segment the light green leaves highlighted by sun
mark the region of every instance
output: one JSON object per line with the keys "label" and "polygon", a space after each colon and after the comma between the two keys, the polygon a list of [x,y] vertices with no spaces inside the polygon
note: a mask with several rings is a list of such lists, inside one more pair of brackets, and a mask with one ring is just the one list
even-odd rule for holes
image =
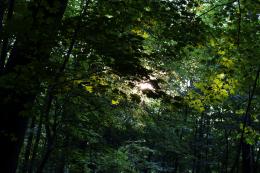
{"label": "light green leaves highlighted by sun", "polygon": [[224,57],[220,60],[220,64],[224,66],[225,67],[230,69],[234,67],[234,62],[230,59],[226,57]]}
{"label": "light green leaves highlighted by sun", "polygon": [[210,76],[206,80],[206,81],[201,82],[197,82],[193,84],[196,88],[195,90],[190,90],[186,98],[187,102],[188,105],[193,108],[199,112],[203,112],[204,111],[206,106],[220,104],[224,102],[229,96],[230,95],[234,94],[237,86],[238,81],[237,80],[230,77],[230,75],[223,73],[217,73],[217,74]]}
{"label": "light green leaves highlighted by sun", "polygon": [[84,86],[84,89],[90,93],[93,93],[93,86]]}
{"label": "light green leaves highlighted by sun", "polygon": [[201,112],[205,111],[204,105],[203,104],[201,100],[197,99],[190,101],[190,106],[192,107],[199,112]]}
{"label": "light green leaves highlighted by sun", "polygon": [[145,39],[149,38],[149,34],[146,32],[140,29],[136,28],[135,28],[131,30],[131,32]]}
{"label": "light green leaves highlighted by sun", "polygon": [[116,100],[112,99],[111,102],[112,105],[118,105],[119,104],[119,100]]}

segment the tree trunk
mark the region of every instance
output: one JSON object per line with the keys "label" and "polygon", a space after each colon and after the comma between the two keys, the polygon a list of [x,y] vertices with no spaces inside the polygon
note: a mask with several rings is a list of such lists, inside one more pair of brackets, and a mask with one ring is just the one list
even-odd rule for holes
{"label": "tree trunk", "polygon": [[[0,149],[0,153],[1,153],[0,157],[2,158],[1,164],[1,172],[8,173],[15,173],[18,161],[19,152],[23,142],[24,135],[26,130],[27,122],[27,118],[20,115],[19,114],[21,111],[23,103],[23,99],[19,97],[13,97],[19,99],[19,102],[13,103],[15,102],[9,102],[5,104],[1,102],[1,121],[0,119],[1,124],[0,129],[1,127]],[[1,97],[4,95],[1,95],[0,98],[7,98],[5,97]]]}
{"label": "tree trunk", "polygon": [[252,146],[248,144],[243,141],[242,146],[242,173],[253,173],[252,157],[251,147]]}
{"label": "tree trunk", "polygon": [[224,131],[225,135],[225,147],[226,145],[225,149],[226,147],[225,152],[226,152],[225,157],[225,162],[224,163],[225,167],[225,171],[223,172],[228,173],[229,158],[229,141],[228,140],[230,131],[229,134],[225,128],[225,133]]}
{"label": "tree trunk", "polygon": [[29,166],[28,173],[32,173],[35,165],[35,160],[38,149],[39,143],[41,136],[42,127],[43,119],[43,115],[40,115],[40,118],[37,130],[36,137],[34,145],[32,152],[32,155]]}
{"label": "tree trunk", "polygon": [[258,150],[257,153],[256,158],[254,164],[254,169],[253,173],[258,173],[259,171],[258,172],[259,166],[259,162],[260,154],[260,150]]}
{"label": "tree trunk", "polygon": [[65,169],[66,162],[65,157],[65,156],[64,152],[66,152],[66,151],[62,151],[60,152],[59,153],[59,160],[56,164],[56,173],[64,173]]}
{"label": "tree trunk", "polygon": [[31,153],[33,138],[34,134],[35,120],[36,120],[35,115],[32,119],[31,124],[29,130],[28,140],[27,143],[24,156],[24,162],[22,166],[23,166],[22,171],[23,169],[23,173],[26,173],[28,170],[29,162]]}
{"label": "tree trunk", "polygon": [[[55,40],[56,34],[67,4],[67,0],[57,0],[51,1],[45,0],[46,2],[39,6],[39,10],[43,14],[39,17],[32,17],[33,26],[26,26],[27,30],[22,33],[18,33],[14,47],[10,55],[4,71],[1,76],[1,82],[0,91],[0,99],[1,97],[0,106],[1,113],[0,122],[0,138],[1,168],[1,172],[8,173],[15,173],[17,166],[18,158],[21,146],[22,146],[28,120],[28,115],[25,114],[31,107],[33,103],[39,87],[39,83],[38,79],[41,73],[45,63],[48,59],[51,49],[55,44]],[[54,4],[59,4],[58,9],[52,10]],[[37,62],[39,66],[30,65]],[[35,70],[34,73],[30,73],[31,69]]]}
{"label": "tree trunk", "polygon": [[[1,52],[0,59],[0,69],[3,70],[7,56],[8,49],[9,35],[11,33],[6,33],[8,34],[4,35],[3,40]],[[7,25],[9,24],[12,18],[14,10],[14,6],[15,0],[9,0],[8,2],[8,6],[7,19],[6,21]]]}
{"label": "tree trunk", "polygon": [[42,159],[38,168],[37,169],[36,173],[42,173],[47,162],[54,148],[54,143],[53,139],[48,139],[47,145]]}
{"label": "tree trunk", "polygon": [[205,120],[206,136],[206,140],[205,138],[206,142],[205,157],[205,164],[206,162],[205,168],[205,172],[211,172],[210,170],[210,166],[208,165],[210,165],[209,161],[210,163],[209,156],[209,147],[210,149],[209,143],[210,127],[210,120],[208,115],[204,115],[206,116]]}
{"label": "tree trunk", "polygon": [[195,130],[193,142],[194,142],[192,147],[193,149],[193,157],[194,155],[192,166],[192,173],[195,173],[196,163],[197,165],[197,158],[196,160],[197,156],[197,141],[198,127],[198,121],[196,120],[195,126]]}
{"label": "tree trunk", "polygon": [[198,135],[197,142],[198,146],[197,144],[198,149],[197,151],[197,155],[196,160],[197,158],[195,172],[198,173],[204,172],[203,171],[203,156],[202,152],[203,154],[204,140],[203,135],[205,126],[204,121],[205,119],[204,114],[202,114],[198,124]]}
{"label": "tree trunk", "polygon": [[4,14],[6,7],[6,3],[7,5],[6,0],[1,0],[0,3],[0,44],[2,40],[2,36],[3,32],[2,34],[3,28],[3,24]]}

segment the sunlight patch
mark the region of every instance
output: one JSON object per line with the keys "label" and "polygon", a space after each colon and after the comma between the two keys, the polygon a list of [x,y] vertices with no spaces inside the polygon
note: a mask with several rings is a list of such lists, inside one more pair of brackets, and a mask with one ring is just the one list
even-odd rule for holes
{"label": "sunlight patch", "polygon": [[146,82],[147,83],[140,83],[139,86],[140,90],[154,90],[154,88],[151,84]]}

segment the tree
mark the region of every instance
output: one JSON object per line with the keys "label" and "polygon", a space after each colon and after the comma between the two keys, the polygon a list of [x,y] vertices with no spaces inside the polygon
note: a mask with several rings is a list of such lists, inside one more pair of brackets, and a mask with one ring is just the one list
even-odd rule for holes
{"label": "tree", "polygon": [[[39,87],[39,81],[38,83],[39,74],[45,67],[52,48],[56,41],[55,40],[60,23],[67,4],[67,1],[43,1],[40,4],[36,2],[23,3],[17,10],[17,15],[13,17],[14,9],[14,1],[9,1],[9,7],[7,11],[7,19],[1,24],[5,27],[5,31],[9,37],[2,39],[1,59],[2,63],[1,76],[1,108],[2,112],[1,119],[1,157],[3,158],[2,167],[2,172],[15,172],[17,165],[17,160],[22,143],[28,120],[28,118],[25,112],[33,103]],[[19,30],[15,27],[11,32],[6,29],[12,27],[14,21],[21,24]],[[28,13],[20,13],[20,16],[18,10],[26,9],[26,6],[31,6]],[[13,42],[12,49],[9,51],[10,47],[10,42]],[[10,55],[6,58],[7,54],[8,50]],[[5,47],[7,43],[9,47]],[[34,72],[30,73],[32,69]]]}
{"label": "tree", "polygon": [[16,1],[0,1],[0,91],[2,115],[0,121],[0,145],[3,162],[2,171],[8,173],[21,172],[25,173],[62,172],[172,172],[176,173],[185,172],[201,173],[206,172],[244,172],[256,173],[259,169],[259,59],[259,21],[257,8],[258,2],[234,1],[188,1],[180,0],[174,1],[94,0]]}

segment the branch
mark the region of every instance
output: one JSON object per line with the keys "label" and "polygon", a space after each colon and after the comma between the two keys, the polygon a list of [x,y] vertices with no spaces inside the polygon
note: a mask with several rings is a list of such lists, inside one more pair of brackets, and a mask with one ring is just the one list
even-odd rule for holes
{"label": "branch", "polygon": [[196,18],[198,18],[210,12],[211,11],[212,11],[217,8],[223,6],[231,4],[237,1],[238,0],[234,0],[232,1],[227,3],[219,4],[215,6],[203,13],[195,17]]}
{"label": "branch", "polygon": [[238,16],[239,14],[238,19],[238,26],[237,41],[237,48],[239,48],[240,44],[240,38],[241,24],[241,11],[240,0],[237,0],[238,4],[238,9],[239,11]]}
{"label": "branch", "polygon": [[254,82],[251,94],[250,93],[250,89],[249,92],[249,97],[248,104],[247,106],[245,115],[243,120],[243,124],[242,131],[240,137],[238,149],[236,158],[234,163],[231,169],[230,173],[233,173],[238,162],[240,157],[242,144],[244,139],[246,124],[247,126],[247,121],[251,119],[251,117],[249,113],[250,111],[251,105],[256,88],[260,73],[260,67],[258,67],[255,80],[254,81]]}

